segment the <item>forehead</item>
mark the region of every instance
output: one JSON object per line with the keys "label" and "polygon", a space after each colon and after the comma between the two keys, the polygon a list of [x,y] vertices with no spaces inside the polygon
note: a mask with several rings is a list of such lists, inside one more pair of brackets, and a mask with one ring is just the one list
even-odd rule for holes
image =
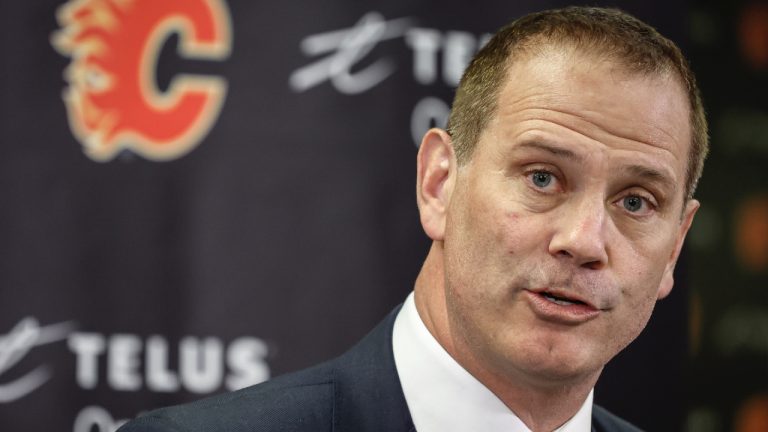
{"label": "forehead", "polygon": [[488,128],[507,135],[521,133],[521,129],[545,122],[552,129],[566,129],[611,149],[628,150],[664,154],[674,160],[675,169],[681,172],[685,170],[691,139],[688,101],[681,85],[673,75],[667,73],[643,74],[629,72],[617,62],[598,55],[579,52],[569,48],[552,47],[536,54],[515,58],[509,68],[497,101],[497,111]]}

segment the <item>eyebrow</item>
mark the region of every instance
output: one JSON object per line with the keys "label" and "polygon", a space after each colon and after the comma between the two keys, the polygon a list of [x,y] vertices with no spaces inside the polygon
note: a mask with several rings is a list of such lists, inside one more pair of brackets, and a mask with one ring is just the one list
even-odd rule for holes
{"label": "eyebrow", "polygon": [[660,171],[643,165],[630,165],[623,168],[633,177],[639,177],[651,182],[658,183],[664,188],[671,191],[675,191],[675,183],[671,178]]}
{"label": "eyebrow", "polygon": [[[621,168],[627,172],[630,177],[643,179],[647,181],[659,184],[663,189],[673,191],[677,188],[672,178],[660,171],[650,167],[642,165],[633,164]],[[577,162],[584,162],[584,157],[570,150],[540,139],[521,142],[517,147],[544,151],[555,156],[562,157]]]}
{"label": "eyebrow", "polygon": [[568,149],[562,147],[538,140],[534,141],[525,141],[516,146],[519,148],[526,148],[542,150],[547,152],[553,155],[579,162],[583,161],[583,157]]}

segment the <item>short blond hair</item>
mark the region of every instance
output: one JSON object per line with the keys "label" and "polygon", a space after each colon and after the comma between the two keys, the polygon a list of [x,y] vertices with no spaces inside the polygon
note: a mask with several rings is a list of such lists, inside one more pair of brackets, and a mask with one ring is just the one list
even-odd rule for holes
{"label": "short blond hair", "polygon": [[470,159],[481,133],[496,112],[499,95],[510,65],[525,54],[534,55],[547,47],[556,46],[572,47],[584,52],[598,53],[611,59],[631,72],[649,75],[671,73],[677,77],[688,95],[690,111],[691,142],[686,172],[685,199],[692,198],[702,172],[709,145],[708,128],[698,86],[690,66],[678,47],[647,24],[618,9],[589,7],[569,7],[526,15],[500,29],[475,56],[465,71],[457,89],[446,129],[452,138],[459,163],[463,164]]}

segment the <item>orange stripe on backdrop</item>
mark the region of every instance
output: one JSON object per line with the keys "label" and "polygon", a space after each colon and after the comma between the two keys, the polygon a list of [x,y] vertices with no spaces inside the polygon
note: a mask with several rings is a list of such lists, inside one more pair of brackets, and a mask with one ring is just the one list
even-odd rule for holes
{"label": "orange stripe on backdrop", "polygon": [[741,264],[748,269],[754,272],[760,272],[768,268],[768,196],[760,196],[745,199],[736,211],[735,244],[736,254]]}
{"label": "orange stripe on backdrop", "polygon": [[734,432],[763,432],[768,431],[768,395],[762,394],[751,397],[745,401],[739,410],[735,418]]}
{"label": "orange stripe on backdrop", "polygon": [[757,69],[764,69],[768,68],[768,4],[753,4],[744,8],[741,17],[739,27],[739,33],[741,49],[744,56],[753,67]]}

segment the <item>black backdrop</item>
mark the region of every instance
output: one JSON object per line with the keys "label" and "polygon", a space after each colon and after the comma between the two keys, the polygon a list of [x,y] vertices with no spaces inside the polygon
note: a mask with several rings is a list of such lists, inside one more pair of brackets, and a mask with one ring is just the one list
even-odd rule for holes
{"label": "black backdrop", "polygon": [[[94,34],[120,34],[119,42],[63,44],[61,1],[0,2],[0,203],[0,355],[0,430],[7,431],[42,430],[107,431],[141,411],[236,388],[335,356],[358,339],[409,292],[429,244],[418,223],[414,193],[416,143],[414,137],[443,119],[464,62],[488,34],[514,17],[564,2],[356,1],[309,2],[283,1],[95,2],[68,2],[80,7],[98,3],[115,8],[98,9],[79,25],[95,25]],[[647,331],[608,367],[596,391],[596,400],[649,430],[681,430],[686,408],[683,376],[686,348],[687,291],[684,258],[675,292],[660,305]],[[157,96],[180,90],[181,73],[218,78],[220,110],[214,108],[182,124],[190,133],[186,141],[148,137],[154,129],[173,130],[173,122],[150,110],[142,121],[122,124],[140,108],[103,95],[110,84],[140,86],[124,72],[132,66],[149,72],[145,83]],[[685,46],[685,5],[677,2],[616,2]],[[141,65],[132,64],[128,45],[147,39],[133,19],[163,2],[173,18],[192,19],[192,32],[155,28],[156,48],[141,50]],[[206,26],[200,15],[218,23],[218,54],[190,54],[183,50]],[[67,88],[93,89],[102,117],[61,97]],[[91,54],[98,67],[65,74],[67,67]],[[77,125],[95,114],[100,125],[90,136]],[[123,63],[123,74],[110,75],[109,59]],[[108,141],[109,130],[123,138]],[[204,12],[190,11],[193,2]]]}

